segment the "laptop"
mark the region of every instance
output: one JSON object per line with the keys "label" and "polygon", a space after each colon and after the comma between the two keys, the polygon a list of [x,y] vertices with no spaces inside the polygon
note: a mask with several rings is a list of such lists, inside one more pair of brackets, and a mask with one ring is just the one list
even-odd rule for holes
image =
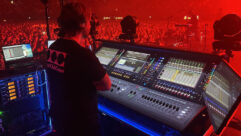
{"label": "laptop", "polygon": [[33,65],[34,61],[33,57],[33,53],[30,44],[22,44],[18,45],[4,46],[2,48],[5,64],[7,69],[13,69],[28,66]]}
{"label": "laptop", "polygon": [[56,41],[54,40],[48,40],[48,49],[51,45],[52,44]]}

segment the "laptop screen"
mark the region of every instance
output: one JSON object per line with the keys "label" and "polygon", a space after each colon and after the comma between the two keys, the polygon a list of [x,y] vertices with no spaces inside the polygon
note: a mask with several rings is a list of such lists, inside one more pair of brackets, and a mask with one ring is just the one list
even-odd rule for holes
{"label": "laptop screen", "polygon": [[48,40],[48,48],[49,48],[51,44],[55,42],[55,40]]}
{"label": "laptop screen", "polygon": [[34,57],[33,56],[32,50],[30,44],[22,44],[20,45],[6,46],[2,47],[4,58],[6,63],[7,62],[17,60],[28,58]]}

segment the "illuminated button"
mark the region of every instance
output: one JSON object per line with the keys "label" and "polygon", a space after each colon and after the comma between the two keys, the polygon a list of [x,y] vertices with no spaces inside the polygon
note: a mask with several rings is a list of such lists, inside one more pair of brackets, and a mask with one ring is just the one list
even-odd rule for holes
{"label": "illuminated button", "polygon": [[0,116],[1,116],[5,113],[3,111],[0,111]]}
{"label": "illuminated button", "polygon": [[183,118],[181,116],[177,116],[178,120],[179,119]]}
{"label": "illuminated button", "polygon": [[14,86],[10,86],[8,87],[9,91],[10,89],[14,89],[16,87]]}
{"label": "illuminated button", "polygon": [[31,78],[28,78],[28,80],[33,80],[33,77],[29,77]]}
{"label": "illuminated button", "polygon": [[34,94],[35,92],[36,91],[33,91],[29,92],[29,94]]}
{"label": "illuminated button", "polygon": [[10,100],[13,100],[17,98],[16,96],[12,96],[14,97],[10,97]]}
{"label": "illuminated button", "polygon": [[14,82],[10,82],[9,81],[8,86],[14,85]]}
{"label": "illuminated button", "polygon": [[34,89],[34,87],[30,88],[29,87],[29,91],[35,90]]}
{"label": "illuminated button", "polygon": [[190,98],[190,94],[189,95],[188,93],[187,98]]}
{"label": "illuminated button", "polygon": [[34,86],[34,84],[30,84],[32,85],[28,85],[29,88]]}
{"label": "illuminated button", "polygon": [[33,81],[28,81],[28,84],[31,84],[35,81],[31,80]]}
{"label": "illuminated button", "polygon": [[16,91],[15,89],[11,89],[13,90],[9,90],[9,93],[12,93]]}
{"label": "illuminated button", "polygon": [[17,93],[12,93],[8,96],[12,97],[10,96],[15,96],[16,94]]}

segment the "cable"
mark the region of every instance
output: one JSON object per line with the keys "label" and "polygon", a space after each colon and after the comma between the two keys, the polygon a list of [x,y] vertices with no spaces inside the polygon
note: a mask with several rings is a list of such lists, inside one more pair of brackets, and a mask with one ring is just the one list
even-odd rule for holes
{"label": "cable", "polygon": [[[37,86],[42,87],[43,85],[47,85],[47,79],[45,78],[44,82],[41,84],[39,84],[39,78],[38,71],[41,71],[37,69],[40,67],[38,66],[42,66],[41,65],[37,65],[36,72],[35,72],[37,80]],[[42,69],[42,68],[41,67],[41,69]]]}

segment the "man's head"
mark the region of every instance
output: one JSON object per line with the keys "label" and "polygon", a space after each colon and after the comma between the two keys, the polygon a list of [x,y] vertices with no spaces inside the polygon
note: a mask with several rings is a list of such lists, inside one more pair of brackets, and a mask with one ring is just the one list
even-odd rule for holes
{"label": "man's head", "polygon": [[64,5],[59,16],[57,21],[60,28],[59,36],[62,37],[72,37],[77,35],[81,33],[86,38],[89,32],[89,18],[87,14],[86,7],[81,3],[69,3],[65,5]]}

